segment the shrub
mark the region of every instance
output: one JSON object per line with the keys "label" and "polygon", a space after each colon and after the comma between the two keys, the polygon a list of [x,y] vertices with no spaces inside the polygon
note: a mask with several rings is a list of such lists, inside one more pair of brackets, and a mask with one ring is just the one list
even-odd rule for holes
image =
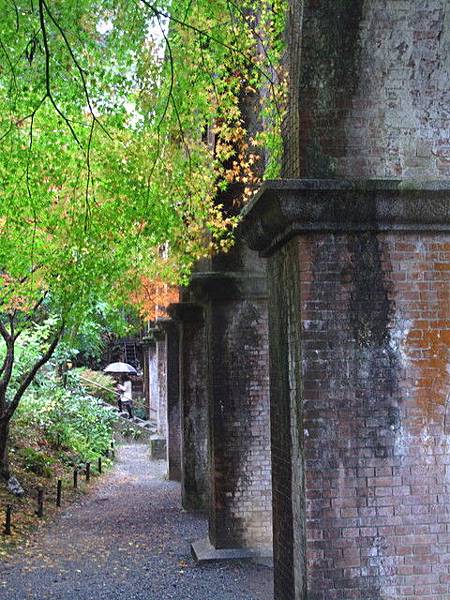
{"label": "shrub", "polygon": [[55,462],[55,460],[31,448],[22,448],[17,453],[22,459],[24,468],[29,471],[34,473],[39,476],[44,476],[48,478],[52,477],[52,471],[51,467]]}
{"label": "shrub", "polygon": [[56,377],[48,377],[46,384],[30,390],[24,397],[18,408],[13,422],[13,426],[17,437],[26,438],[32,431],[39,430],[42,436],[55,447],[69,451],[75,462],[83,462],[87,460],[93,460],[109,448],[112,435],[113,424],[116,418],[115,414],[103,406],[100,401],[87,393],[73,373],[70,379],[70,387],[63,388]]}
{"label": "shrub", "polygon": [[100,371],[96,371],[89,369],[77,369],[76,372],[80,379],[82,386],[84,386],[92,396],[99,398],[110,403],[115,404],[116,400],[115,381],[112,376],[109,375]]}

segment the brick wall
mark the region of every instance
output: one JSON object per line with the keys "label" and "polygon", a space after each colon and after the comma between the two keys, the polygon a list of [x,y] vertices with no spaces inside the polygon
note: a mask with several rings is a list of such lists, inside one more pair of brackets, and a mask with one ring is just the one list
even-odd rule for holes
{"label": "brick wall", "polygon": [[151,419],[157,419],[158,409],[158,400],[159,396],[158,387],[157,354],[156,347],[156,343],[154,343],[149,345],[145,352],[144,359],[147,364],[149,398],[149,413]]}
{"label": "brick wall", "polygon": [[158,433],[165,437],[167,436],[167,344],[165,335],[156,341],[157,370],[158,380],[158,384],[157,425]]}
{"label": "brick wall", "polygon": [[435,600],[450,597],[450,564],[448,560],[450,436],[450,187],[447,182],[331,181],[292,180],[267,184],[250,209],[242,226],[249,245],[268,257],[275,581],[275,600],[386,600],[405,599]]}
{"label": "brick wall", "polygon": [[450,92],[448,82],[450,67],[450,6],[447,0],[397,0],[393,2],[377,0],[371,2],[340,0],[308,1],[291,0],[290,50],[287,59],[291,77],[290,104],[284,135],[285,142],[284,177],[370,176],[385,177],[448,177],[450,173],[449,114]]}
{"label": "brick wall", "polygon": [[185,311],[185,315],[180,315],[181,325],[181,347],[180,365],[182,448],[182,499],[183,507],[188,510],[197,509],[206,509],[209,504],[209,491],[208,426],[209,421],[208,404],[207,356],[205,350],[207,343],[206,329],[201,309],[197,306],[192,311]]}
{"label": "brick wall", "polygon": [[448,563],[448,534],[450,515],[447,507],[450,439],[447,425],[450,385],[449,367],[450,315],[450,238],[439,235],[376,235],[312,236],[300,240],[300,322],[303,362],[304,451],[306,478],[306,538],[309,600],[353,598],[368,600],[408,598],[441,599],[450,597],[450,567]]}
{"label": "brick wall", "polygon": [[[302,424],[297,422],[301,417],[301,383],[299,370],[301,363],[298,302],[299,266],[297,252],[297,242],[293,240],[268,262],[269,306],[271,446],[273,501],[274,559],[274,584],[276,600],[302,598],[306,590],[305,573],[306,551],[304,541],[305,534],[304,481],[301,432]],[[289,294],[289,302],[286,301],[285,293]]]}
{"label": "brick wall", "polygon": [[[351,235],[309,234],[293,240],[269,261],[271,328],[271,371],[279,374],[271,382],[272,407],[275,549],[275,597],[279,600],[304,598],[306,558],[308,600],[358,599],[362,600],[439,599],[450,597],[450,567],[448,559],[450,434],[450,236],[443,234],[367,234]],[[296,466],[294,458],[304,452],[305,488],[303,492],[301,459]],[[299,504],[305,492],[305,511]],[[280,290],[287,290],[280,302]]]}
{"label": "brick wall", "polygon": [[166,339],[167,363],[166,367],[167,385],[167,443],[168,477],[170,480],[181,481],[181,422],[180,399],[179,362],[179,337],[178,324],[168,319],[164,326],[166,333]]}
{"label": "brick wall", "polygon": [[300,172],[299,120],[300,116],[300,84],[299,80],[300,74],[301,41],[303,2],[291,0],[288,3],[287,25],[285,35],[286,50],[282,59],[284,71],[288,74],[288,109],[282,124],[283,140],[283,159],[281,167],[281,176],[286,177],[298,177]]}
{"label": "brick wall", "polygon": [[210,351],[209,355],[210,383],[210,444],[211,470],[210,539],[215,548],[260,548],[272,545],[271,481],[268,376],[267,304],[265,300],[244,299],[213,300],[208,309]]}
{"label": "brick wall", "polygon": [[[446,504],[449,443],[446,412],[449,399],[449,258],[448,233],[426,234],[427,225],[417,227],[418,233],[373,233],[378,217],[386,229],[397,227],[395,210],[388,219],[374,209],[365,234],[307,234],[320,220],[330,196],[294,197],[285,212],[280,203],[284,195],[280,187],[271,198],[256,204],[247,216],[251,246],[269,254],[269,292],[276,600],[346,600],[443,599],[449,597],[446,537],[450,519]],[[450,29],[450,3],[446,0],[405,1],[290,0],[286,62],[290,75],[290,104],[283,132],[284,145],[283,176],[294,178],[403,178],[404,189],[417,187],[415,179],[444,179],[450,175],[449,113]],[[372,195],[369,191],[354,198],[354,211],[338,208],[321,230],[329,232],[354,227],[361,206],[370,206]],[[440,231],[448,230],[449,214]],[[323,184],[310,182],[310,190]]]}

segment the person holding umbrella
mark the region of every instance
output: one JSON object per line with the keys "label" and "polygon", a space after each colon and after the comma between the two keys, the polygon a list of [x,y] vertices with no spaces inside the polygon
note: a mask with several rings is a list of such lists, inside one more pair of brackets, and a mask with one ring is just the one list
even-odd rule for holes
{"label": "person holding umbrella", "polygon": [[129,374],[137,374],[136,368],[126,363],[117,362],[119,363],[112,363],[105,368],[104,372],[116,374],[120,374],[116,387],[116,392],[118,395],[118,405],[120,412],[125,407],[129,415],[129,419],[133,418],[132,409],[132,383]]}
{"label": "person holding umbrella", "polygon": [[132,409],[132,384],[131,380],[128,375],[125,374],[120,377],[120,381],[117,383],[116,390],[118,394],[118,406],[120,411],[122,412],[124,407],[127,411],[131,420],[133,418]]}

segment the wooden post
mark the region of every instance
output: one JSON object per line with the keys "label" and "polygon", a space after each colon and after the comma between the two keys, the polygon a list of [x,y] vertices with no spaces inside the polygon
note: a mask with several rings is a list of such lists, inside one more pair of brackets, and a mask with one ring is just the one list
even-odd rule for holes
{"label": "wooden post", "polygon": [[36,514],[39,518],[43,518],[44,510],[44,490],[41,488],[38,489],[37,502],[37,507]]}
{"label": "wooden post", "polygon": [[57,507],[61,507],[62,491],[62,482],[63,481],[59,480],[57,482],[57,488],[56,505]]}
{"label": "wooden post", "polygon": [[102,472],[102,460],[101,455],[98,459],[98,471],[100,475]]}
{"label": "wooden post", "polygon": [[6,535],[11,535],[12,531],[11,530],[11,519],[13,507],[9,504],[6,508],[5,522],[4,533]]}
{"label": "wooden post", "polygon": [[78,486],[78,471],[77,467],[74,468],[73,477],[73,486],[75,490]]}
{"label": "wooden post", "polygon": [[85,471],[86,478],[86,482],[89,482],[90,480],[90,472],[91,464],[90,462],[86,462]]}

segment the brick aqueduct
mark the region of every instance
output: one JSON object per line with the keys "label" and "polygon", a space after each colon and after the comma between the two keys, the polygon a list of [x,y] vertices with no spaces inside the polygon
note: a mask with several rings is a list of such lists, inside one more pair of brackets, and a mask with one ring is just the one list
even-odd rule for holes
{"label": "brick aqueduct", "polygon": [[170,308],[171,318],[157,322],[146,353],[152,399],[166,443],[170,477],[181,480],[184,508],[209,510],[209,540],[193,544],[198,557],[264,554],[274,556],[275,600],[446,600],[450,594],[450,0],[292,0],[290,8],[288,69],[290,74],[290,109],[285,123],[283,179],[266,183],[245,212],[237,245],[229,255],[215,258],[195,274],[180,303]]}

